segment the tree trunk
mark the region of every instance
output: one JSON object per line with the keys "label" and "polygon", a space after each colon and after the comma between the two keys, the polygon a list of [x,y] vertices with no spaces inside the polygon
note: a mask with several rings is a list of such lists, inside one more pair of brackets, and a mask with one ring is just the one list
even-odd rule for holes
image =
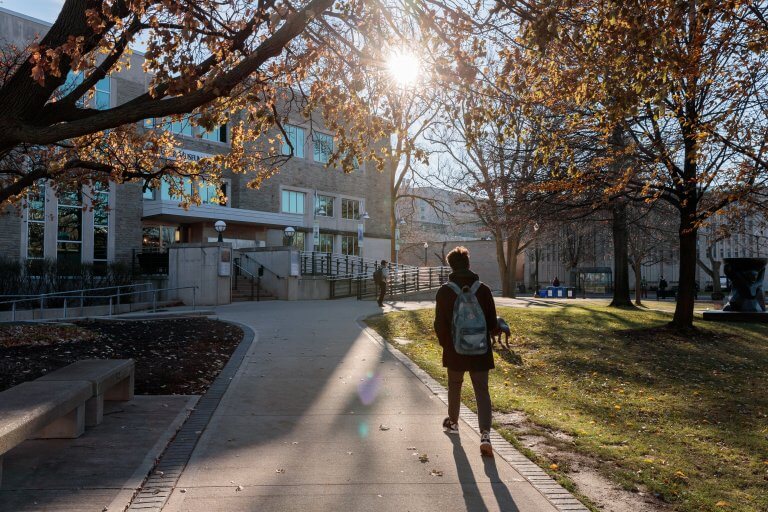
{"label": "tree trunk", "polygon": [[633,262],[632,267],[635,277],[635,305],[639,306],[642,305],[642,286],[641,265]]}
{"label": "tree trunk", "polygon": [[503,296],[512,298],[516,297],[516,284],[517,250],[519,246],[519,242],[520,236],[517,234],[507,238],[506,246],[507,252],[505,271],[505,280],[504,284],[507,289],[507,293]]}
{"label": "tree trunk", "polygon": [[397,248],[397,239],[396,234],[399,226],[397,226],[396,209],[396,202],[393,196],[390,202],[389,214],[390,234],[391,235],[390,242],[390,261],[393,262],[398,261]]}
{"label": "tree trunk", "polygon": [[629,289],[628,227],[627,224],[627,207],[625,202],[621,201],[614,202],[612,210],[612,232],[614,251],[614,286],[613,299],[610,305],[612,307],[627,307],[632,305]]}
{"label": "tree trunk", "polygon": [[680,231],[679,279],[676,308],[671,326],[677,329],[688,330],[693,328],[694,303],[695,295],[694,291],[695,283],[696,253],[696,241],[697,229],[691,224],[684,221],[681,226]]}
{"label": "tree trunk", "polygon": [[501,291],[503,297],[508,297],[509,291],[508,287],[507,270],[506,258],[504,248],[504,240],[500,235],[500,233],[496,232],[494,238],[496,249],[496,256],[502,290]]}

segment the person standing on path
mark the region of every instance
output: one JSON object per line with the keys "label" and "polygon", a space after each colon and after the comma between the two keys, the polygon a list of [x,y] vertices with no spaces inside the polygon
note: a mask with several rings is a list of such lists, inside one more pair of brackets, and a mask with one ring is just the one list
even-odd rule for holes
{"label": "person standing on path", "polygon": [[374,273],[374,281],[378,289],[378,295],[377,302],[379,307],[383,307],[383,302],[387,289],[387,283],[389,272],[388,264],[386,260],[381,260],[381,265]]}
{"label": "person standing on path", "polygon": [[657,300],[662,299],[666,299],[666,291],[668,284],[666,280],[661,275],[660,280],[658,285]]}
{"label": "person standing on path", "polygon": [[[490,336],[498,331],[495,303],[490,288],[479,281],[479,276],[470,270],[469,251],[463,247],[456,247],[446,256],[452,272],[449,276],[449,282],[441,286],[436,295],[436,306],[434,328],[443,352],[442,360],[448,374],[448,416],[443,423],[443,428],[447,433],[458,434],[458,423],[461,401],[461,390],[465,372],[469,372],[477,402],[479,425],[481,432],[481,454],[485,456],[493,456],[490,438],[492,407],[488,386],[489,371],[495,367]],[[476,355],[467,355],[458,353],[455,347],[454,328],[454,308],[459,297],[452,283],[460,289],[462,294],[473,293],[482,311],[485,324],[485,351]]]}

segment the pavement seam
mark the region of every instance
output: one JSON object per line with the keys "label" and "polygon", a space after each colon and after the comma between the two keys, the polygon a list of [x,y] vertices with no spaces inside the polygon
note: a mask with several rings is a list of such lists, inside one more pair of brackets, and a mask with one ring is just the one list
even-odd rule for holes
{"label": "pavement seam", "polygon": [[227,363],[202,397],[197,401],[196,405],[174,437],[162,453],[142,484],[136,491],[125,511],[130,512],[160,512],[169,499],[199,440],[210,421],[219,404],[255,339],[255,332],[249,326],[236,322],[224,321],[239,326],[243,331],[243,337]]}
{"label": "pavement seam", "polygon": [[[579,501],[566,489],[502,437],[496,430],[492,429],[491,434],[494,451],[539,492],[545,497],[553,507],[562,512],[589,512],[588,508]],[[372,316],[361,316],[355,320],[371,340],[380,345],[388,351],[416,376],[423,384],[447,406],[447,389],[443,386],[387,340],[365,324],[364,320]],[[460,418],[479,436],[478,418],[474,412],[462,404],[460,410]],[[379,313],[372,317],[383,316]]]}

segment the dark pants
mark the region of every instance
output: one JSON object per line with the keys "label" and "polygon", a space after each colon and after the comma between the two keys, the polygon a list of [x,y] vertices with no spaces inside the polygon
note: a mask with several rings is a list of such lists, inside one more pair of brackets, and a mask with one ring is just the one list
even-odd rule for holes
{"label": "dark pants", "polygon": [[386,282],[383,282],[378,284],[379,287],[378,302],[379,305],[382,305],[386,293],[387,287]]}
{"label": "dark pants", "polygon": [[[488,385],[488,371],[469,371],[473,386],[477,403],[479,427],[481,431],[490,431],[492,418],[492,408]],[[448,414],[452,422],[457,422],[459,418],[460,407],[461,403],[461,391],[465,372],[448,369]]]}

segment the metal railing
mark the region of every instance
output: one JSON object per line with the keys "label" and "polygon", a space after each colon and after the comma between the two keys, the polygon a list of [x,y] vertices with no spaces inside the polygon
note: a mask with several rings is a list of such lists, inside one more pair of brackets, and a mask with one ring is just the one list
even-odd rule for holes
{"label": "metal railing", "polygon": [[[302,251],[300,255],[300,273],[304,275],[346,279],[357,278],[364,276],[372,277],[373,273],[380,265],[380,260],[368,259],[353,255],[338,254],[334,253]],[[389,267],[391,271],[412,270],[420,268],[415,266],[390,263]]]}
{"label": "metal railing", "polygon": [[261,295],[261,278],[249,271],[239,264],[238,259],[236,259],[234,263],[236,274],[233,280],[233,289],[238,291],[238,281],[240,281],[236,278],[243,274],[250,282],[250,300],[254,300],[254,290],[256,301],[260,301]]}
{"label": "metal railing", "polygon": [[[123,298],[141,294],[152,294],[152,311],[155,312],[157,308],[158,293],[188,289],[192,289],[192,308],[196,309],[196,296],[197,286],[192,286],[146,289],[153,283],[141,283],[137,284],[77,290],[66,292],[57,292],[8,301],[0,302],[0,305],[11,303],[11,322],[16,321],[18,303],[29,302],[39,304],[39,308],[30,308],[33,321],[35,309],[40,311],[40,319],[45,319],[45,312],[47,303],[51,298],[61,300],[62,319],[68,318],[68,310],[72,308],[80,308],[81,314],[86,306],[86,301],[94,301],[109,306],[107,315],[93,315],[97,316],[113,316],[115,305],[120,306]],[[87,292],[117,289],[115,294],[93,295]],[[145,289],[129,291],[124,291],[125,288],[137,288],[144,287]],[[78,301],[78,306],[72,306],[70,301]],[[48,309],[60,309],[57,307]]]}
{"label": "metal railing", "polygon": [[[436,289],[447,281],[451,269],[447,267],[413,267],[404,269],[400,268],[390,269],[387,281],[387,297],[400,296],[411,293]],[[350,297],[355,297],[359,300],[376,297],[378,293],[378,288],[372,277],[361,274],[356,276],[333,276],[328,278],[330,286],[330,299]]]}

